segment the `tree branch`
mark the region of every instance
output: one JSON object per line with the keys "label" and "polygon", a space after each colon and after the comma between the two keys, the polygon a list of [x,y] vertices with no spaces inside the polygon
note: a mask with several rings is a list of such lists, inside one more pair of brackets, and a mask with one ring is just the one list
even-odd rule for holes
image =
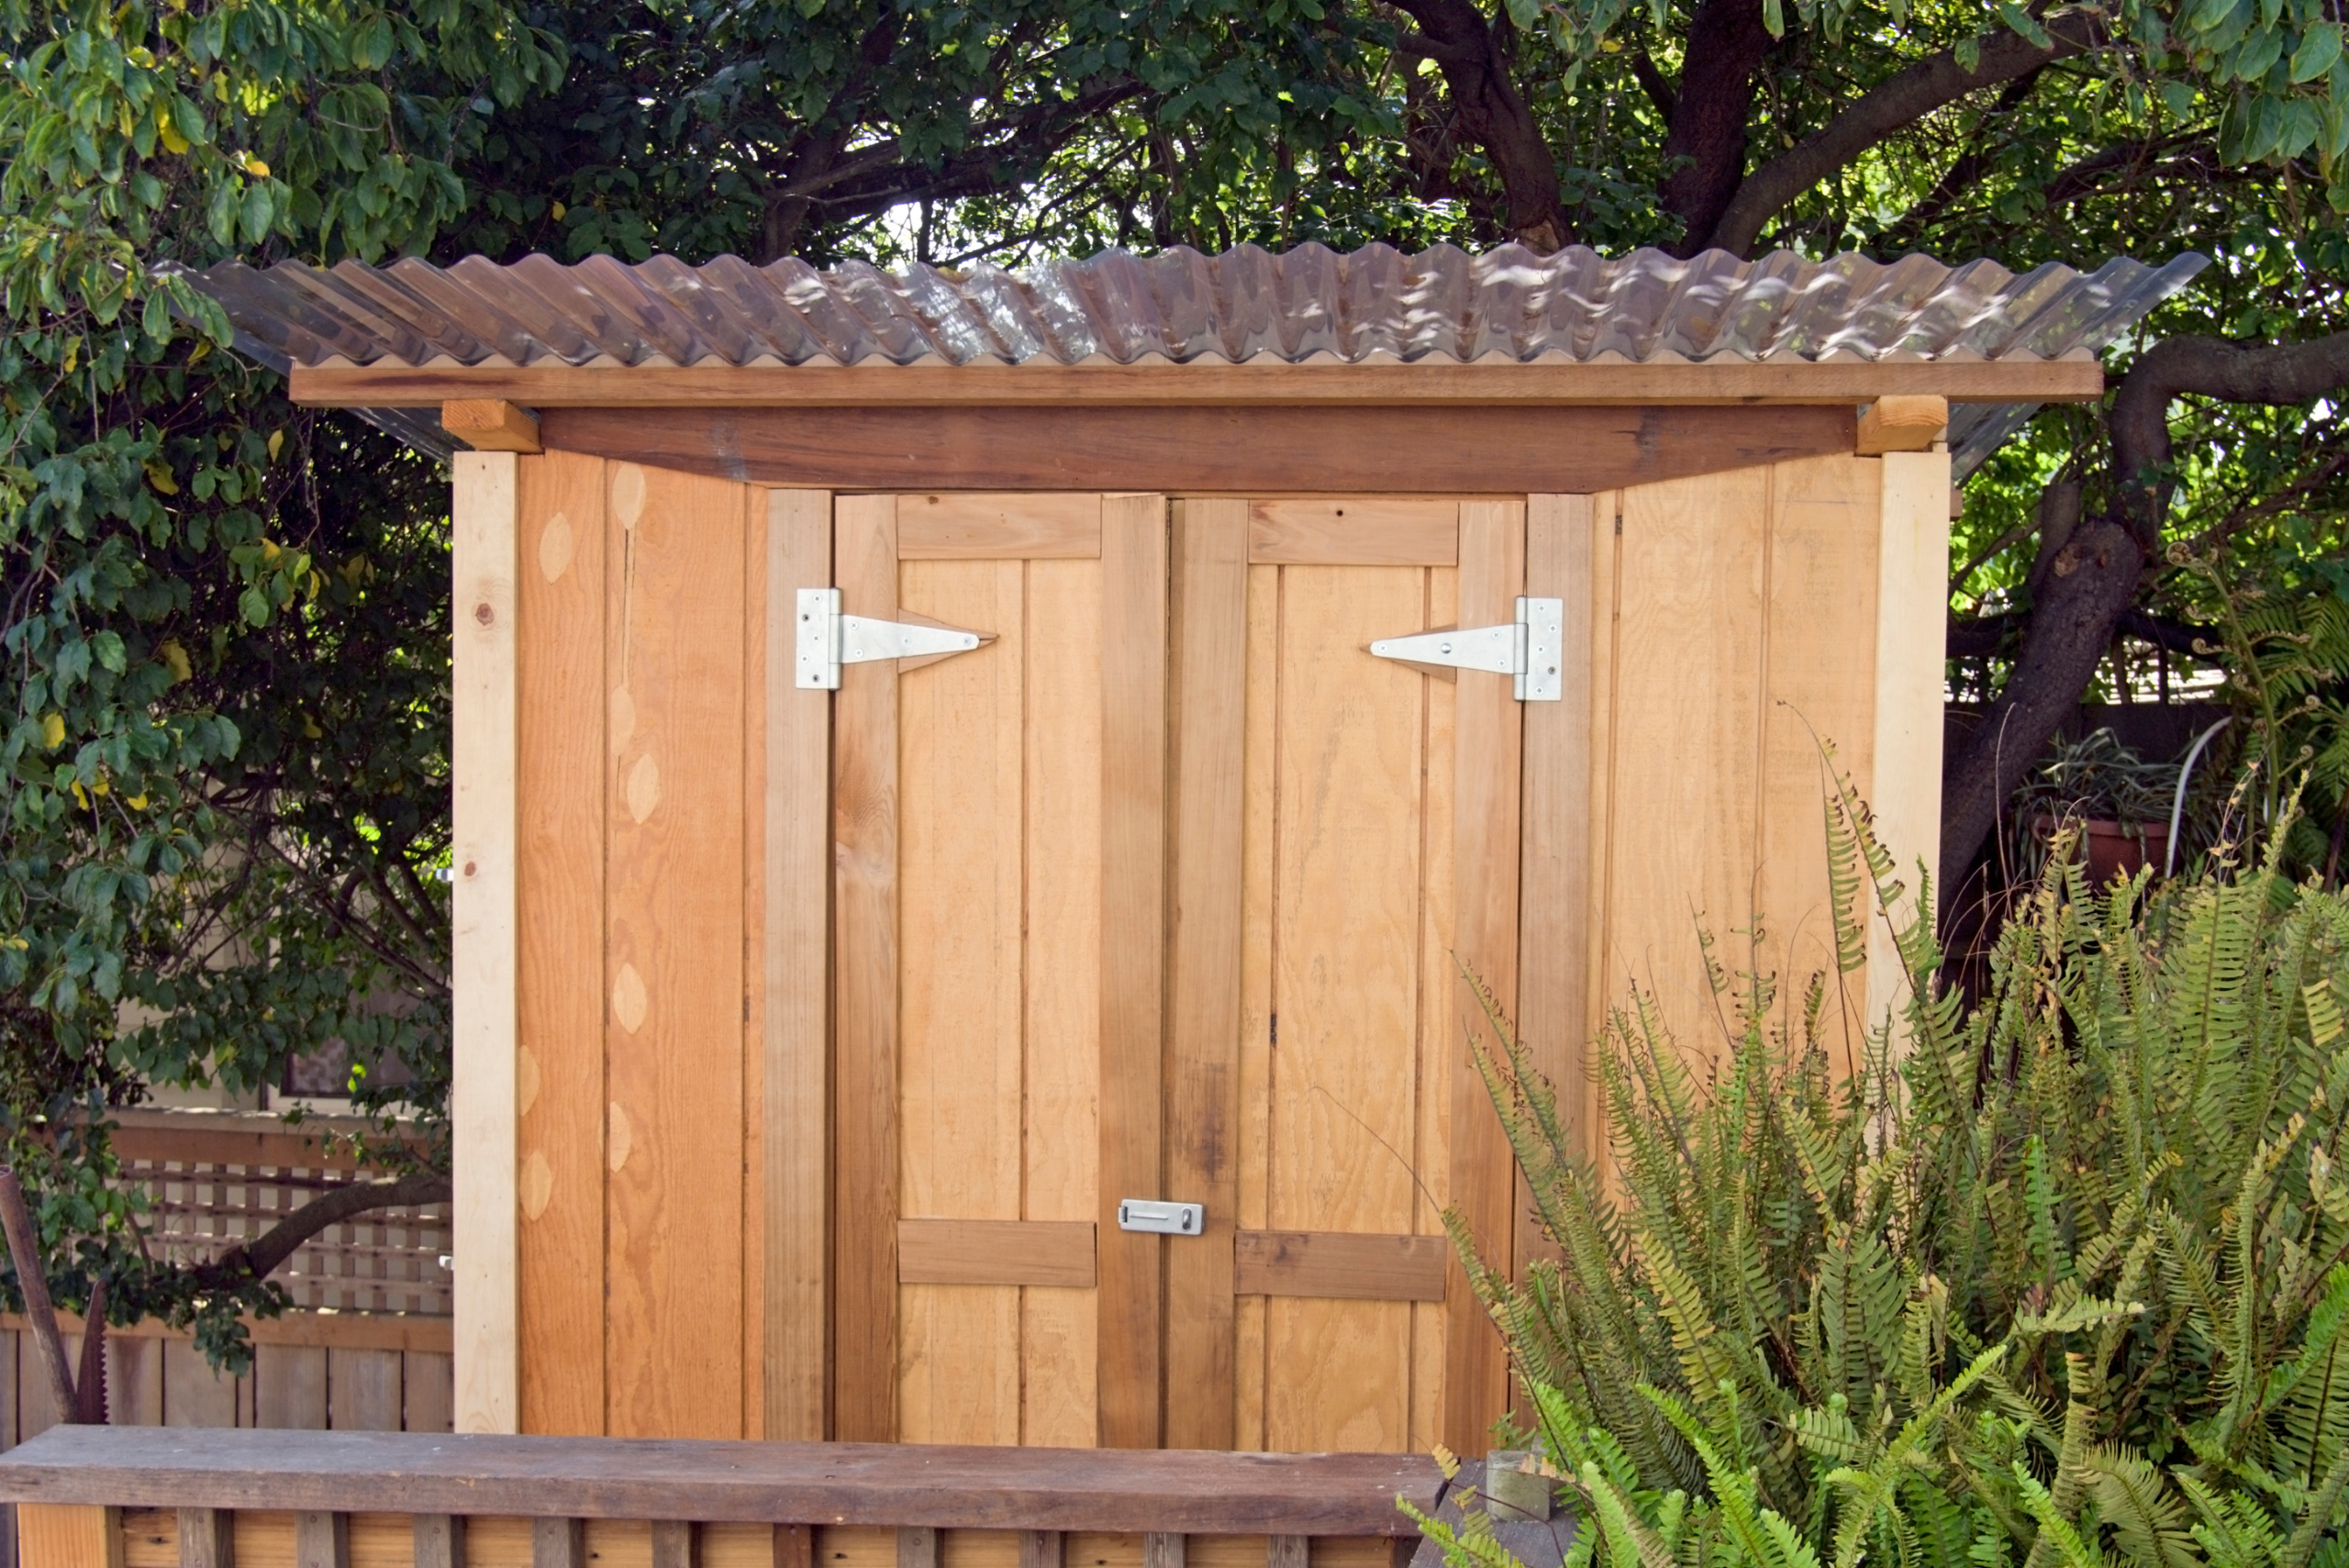
{"label": "tree branch", "polygon": [[1512,78],[1504,49],[1506,14],[1488,21],[1471,0],[1393,0],[1418,26],[1408,43],[1413,51],[1435,60],[1445,79],[1456,128],[1464,138],[1482,146],[1499,176],[1506,203],[1506,226],[1514,237],[1535,250],[1553,251],[1565,245],[1572,231],[1562,204],[1560,177],[1540,127]]}
{"label": "tree branch", "polygon": [[388,1182],[351,1184],[334,1188],[296,1209],[261,1236],[227,1251],[211,1263],[195,1271],[199,1277],[226,1286],[265,1278],[324,1228],[380,1209],[450,1202],[452,1195],[452,1178],[440,1172],[418,1172]]}
{"label": "tree branch", "polygon": [[1896,131],[1977,90],[2031,73],[2050,63],[2107,47],[2110,38],[2101,17],[2082,6],[2054,11],[2041,19],[2050,43],[2043,49],[2016,32],[2002,29],[1982,39],[1975,69],[1965,70],[1951,50],[1920,61],[1869,90],[1833,117],[1825,127],[1744,179],[1709,233],[1704,244],[1746,256],[1766,223],[1788,204],[1834,174]]}
{"label": "tree branch", "polygon": [[1941,852],[1945,900],[1989,834],[2000,809],[2087,685],[2136,595],[2146,563],[2160,557],[2162,530],[2173,486],[2168,406],[2179,395],[2202,395],[2235,402],[2288,406],[2306,402],[2349,384],[2349,331],[2291,344],[2243,344],[2204,335],[2167,339],[2142,354],[2120,384],[2110,414],[2116,507],[2106,516],[2082,525],[2054,550],[2043,539],[2023,650],[1999,699],[1945,770]]}

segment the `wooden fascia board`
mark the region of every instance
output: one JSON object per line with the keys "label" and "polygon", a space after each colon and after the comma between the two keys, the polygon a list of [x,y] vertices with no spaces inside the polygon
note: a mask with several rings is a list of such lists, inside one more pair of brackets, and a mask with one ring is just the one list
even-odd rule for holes
{"label": "wooden fascia board", "polygon": [[1898,395],[1940,395],[1953,402],[2080,402],[2100,397],[2105,377],[2098,361],[2080,358],[2048,361],[1839,362],[1306,364],[983,365],[525,367],[295,366],[290,376],[294,402],[318,406],[425,406],[454,400],[503,399],[529,408],[941,405],[1557,404],[1620,405],[1741,405],[1855,404]]}

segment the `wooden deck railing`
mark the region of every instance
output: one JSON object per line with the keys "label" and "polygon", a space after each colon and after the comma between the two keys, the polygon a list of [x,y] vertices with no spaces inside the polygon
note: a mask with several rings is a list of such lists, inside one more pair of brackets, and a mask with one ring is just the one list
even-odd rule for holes
{"label": "wooden deck railing", "polygon": [[1410,1456],[1059,1450],[57,1427],[0,1458],[0,1500],[17,1504],[19,1568],[1401,1568],[1417,1539],[1396,1497],[1435,1510],[1443,1485],[1431,1461]]}

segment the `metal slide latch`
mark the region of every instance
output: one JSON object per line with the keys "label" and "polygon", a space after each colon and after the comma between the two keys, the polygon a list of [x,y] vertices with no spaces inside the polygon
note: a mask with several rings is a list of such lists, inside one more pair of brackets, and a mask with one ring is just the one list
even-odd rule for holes
{"label": "metal slide latch", "polygon": [[1433,632],[1374,640],[1367,650],[1374,655],[1409,663],[1509,674],[1514,677],[1514,696],[1522,702],[1563,700],[1563,599],[1520,596],[1516,601],[1516,619],[1508,624]]}
{"label": "metal slide latch", "polygon": [[802,689],[838,690],[843,665],[904,658],[941,656],[975,650],[991,638],[976,632],[842,614],[841,591],[835,586],[797,590],[796,687]]}
{"label": "metal slide latch", "polygon": [[1128,1198],[1121,1200],[1119,1208],[1119,1229],[1128,1231],[1189,1236],[1203,1235],[1204,1208],[1202,1204]]}

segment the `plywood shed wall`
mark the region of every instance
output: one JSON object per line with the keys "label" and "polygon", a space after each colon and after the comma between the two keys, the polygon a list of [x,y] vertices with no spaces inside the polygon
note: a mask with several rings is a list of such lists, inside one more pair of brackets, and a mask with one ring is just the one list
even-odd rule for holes
{"label": "plywood shed wall", "polygon": [[[830,495],[556,452],[460,458],[461,583],[512,581],[511,603],[467,629],[511,638],[511,735],[459,762],[485,781],[489,748],[512,746],[514,1082],[461,1084],[471,1103],[509,1094],[512,1193],[469,1181],[468,1200],[515,1214],[511,1326],[475,1318],[469,1422],[561,1433],[1362,1449],[1472,1442],[1504,1398],[1494,1346],[1441,1239],[1440,1205],[1468,1203],[1495,1254],[1531,1252],[1505,1152],[1461,1045],[1475,1011],[1451,954],[1489,981],[1587,1120],[1581,1043],[1636,980],[1698,1055],[1721,1045],[1695,929],[1763,932],[1762,965],[1788,979],[1830,965],[1820,741],[1830,740],[1904,857],[1931,854],[1938,770],[1939,605],[1945,571],[1946,454],[1820,457],[1584,495],[1260,498],[1085,493]],[[852,666],[838,698],[793,688],[772,607],[824,581],[868,615],[904,610],[996,633],[984,650],[906,672]],[[1520,590],[1571,605],[1567,701],[1519,706],[1503,676],[1430,676],[1362,652],[1371,637],[1502,617]],[[1122,1195],[1204,1200],[1204,1240],[1126,1236],[1108,1212]]]}

